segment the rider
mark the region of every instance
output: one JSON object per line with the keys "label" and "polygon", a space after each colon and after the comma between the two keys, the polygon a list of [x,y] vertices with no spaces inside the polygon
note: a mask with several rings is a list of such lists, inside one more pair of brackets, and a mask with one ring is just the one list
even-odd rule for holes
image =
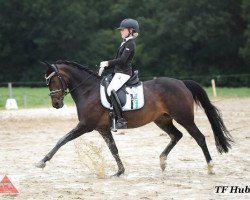
{"label": "rider", "polygon": [[107,61],[100,62],[99,76],[100,76],[105,68],[114,68],[114,76],[107,89],[107,92],[110,98],[116,117],[117,117],[116,128],[127,128],[127,123],[124,119],[122,115],[122,110],[119,99],[118,100],[116,92],[129,80],[132,75],[132,68],[131,63],[135,53],[135,43],[134,39],[138,36],[139,29],[139,25],[137,21],[133,19],[129,18],[123,20],[120,24],[120,28],[116,28],[120,31],[123,41],[118,49],[115,59]]}

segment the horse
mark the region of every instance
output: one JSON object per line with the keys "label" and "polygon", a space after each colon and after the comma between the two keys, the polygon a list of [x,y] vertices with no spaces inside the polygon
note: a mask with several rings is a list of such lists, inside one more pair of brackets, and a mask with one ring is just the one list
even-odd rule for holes
{"label": "horse", "polygon": [[[128,123],[127,125],[129,129],[140,127],[154,121],[156,125],[170,136],[170,142],[160,155],[160,166],[163,172],[166,167],[167,156],[183,135],[176,127],[173,123],[174,120],[186,129],[189,134],[193,137],[202,150],[206,160],[209,174],[213,174],[213,163],[206,142],[205,137],[198,128],[194,121],[194,105],[196,104],[203,108],[211,125],[215,140],[215,144],[219,153],[227,153],[231,147],[233,140],[223,121],[219,110],[211,103],[206,92],[197,82],[190,80],[181,80],[165,77],[161,77],[143,82],[144,97],[145,101],[144,107],[135,111],[124,111],[124,118]],[[74,129],[69,132],[59,140],[51,151],[40,161],[36,163],[36,167],[43,168],[46,166],[46,162],[50,160],[60,148],[68,142],[86,133],[94,130],[98,131],[105,141],[111,152],[115,160],[119,170],[113,175],[118,176],[124,174],[125,170],[124,166],[120,158],[110,127],[110,119],[109,110],[101,105],[100,94],[100,83],[102,78],[94,71],[77,63],[69,61],[57,61],[53,64],[44,61],[47,68],[45,78],[50,91],[51,101],[54,108],[58,109],[63,107],[63,100],[66,95],[70,93],[75,103],[79,122]]]}

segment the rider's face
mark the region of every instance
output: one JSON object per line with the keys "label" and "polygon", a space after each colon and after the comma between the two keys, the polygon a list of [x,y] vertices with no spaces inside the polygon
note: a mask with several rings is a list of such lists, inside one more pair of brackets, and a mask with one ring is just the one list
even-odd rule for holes
{"label": "rider's face", "polygon": [[124,39],[129,36],[129,29],[127,28],[123,28],[125,29],[120,29],[121,37]]}

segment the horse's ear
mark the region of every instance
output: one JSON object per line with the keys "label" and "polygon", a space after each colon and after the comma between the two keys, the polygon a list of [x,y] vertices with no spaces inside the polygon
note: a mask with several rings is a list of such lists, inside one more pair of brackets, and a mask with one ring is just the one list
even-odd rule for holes
{"label": "horse's ear", "polygon": [[47,69],[50,69],[52,71],[58,72],[58,69],[53,65],[52,65],[46,61],[40,61],[41,64],[47,67],[49,68]]}
{"label": "horse's ear", "polygon": [[46,61],[40,61],[40,65],[41,64],[46,67],[50,68],[52,66]]}

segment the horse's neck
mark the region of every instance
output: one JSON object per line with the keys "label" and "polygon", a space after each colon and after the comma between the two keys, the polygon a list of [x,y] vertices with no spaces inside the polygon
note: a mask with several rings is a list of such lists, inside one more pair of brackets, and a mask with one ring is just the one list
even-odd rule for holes
{"label": "horse's neck", "polygon": [[99,79],[94,75],[87,72],[83,72],[79,73],[75,73],[77,74],[71,76],[70,84],[70,88],[68,89],[72,90],[71,95],[77,105],[80,102],[85,100],[91,94],[89,93],[95,92],[100,87],[98,87],[100,83],[100,79]]}

